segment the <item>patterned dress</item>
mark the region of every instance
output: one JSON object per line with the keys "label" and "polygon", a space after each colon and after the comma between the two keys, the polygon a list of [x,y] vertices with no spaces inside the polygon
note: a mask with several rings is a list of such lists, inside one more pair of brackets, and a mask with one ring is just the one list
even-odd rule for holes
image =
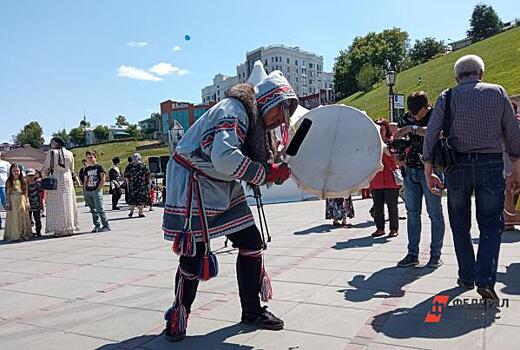
{"label": "patterned dress", "polygon": [[326,219],[331,219],[340,221],[346,219],[346,217],[350,218],[354,218],[355,213],[354,212],[354,208],[351,196],[345,198],[340,198],[326,199]]}
{"label": "patterned dress", "polygon": [[151,174],[149,170],[145,164],[141,162],[134,162],[125,167],[125,176],[128,180],[129,195],[128,196],[128,204],[133,206],[150,205],[149,179]]}
{"label": "patterned dress", "polygon": [[[79,229],[77,206],[72,173],[74,170],[74,159],[73,154],[69,150],[63,149],[63,155],[60,151],[55,149],[48,151],[43,171],[47,175],[49,174],[51,161],[51,152],[53,152],[54,170],[51,176],[57,179],[58,186],[56,190],[47,191],[46,220],[46,224],[45,233],[53,233],[58,236],[71,234]],[[65,158],[61,160],[64,167],[59,165],[60,157]]]}
{"label": "patterned dress", "polygon": [[20,180],[15,180],[13,188],[8,188],[8,193],[7,202],[10,209],[7,211],[6,218],[6,225],[5,229],[4,240],[8,241],[25,240],[29,240],[32,236],[29,215],[29,209],[27,195],[22,190]]}

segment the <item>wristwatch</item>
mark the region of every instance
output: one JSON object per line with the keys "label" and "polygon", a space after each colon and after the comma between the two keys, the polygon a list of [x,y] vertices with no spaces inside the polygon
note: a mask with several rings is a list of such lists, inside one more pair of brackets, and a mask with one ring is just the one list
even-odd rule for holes
{"label": "wristwatch", "polygon": [[419,127],[418,125],[413,125],[411,126],[412,130],[412,134],[415,134],[417,130]]}

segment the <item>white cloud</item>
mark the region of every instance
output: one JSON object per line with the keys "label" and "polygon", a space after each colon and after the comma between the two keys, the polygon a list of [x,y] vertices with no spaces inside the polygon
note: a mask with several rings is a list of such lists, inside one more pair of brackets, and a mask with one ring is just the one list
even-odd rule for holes
{"label": "white cloud", "polygon": [[177,75],[180,76],[186,75],[190,73],[189,70],[185,69],[181,69],[177,71]]}
{"label": "white cloud", "polygon": [[177,52],[181,50],[181,47],[177,45],[175,45],[172,50],[173,52]]}
{"label": "white cloud", "polygon": [[117,75],[122,77],[126,77],[132,79],[151,81],[162,81],[162,78],[156,76],[150,73],[135,67],[125,65],[121,65],[117,70]]}
{"label": "white cloud", "polygon": [[179,71],[179,68],[173,66],[169,63],[162,62],[155,65],[149,69],[149,71],[156,74],[160,76],[171,75],[171,74]]}
{"label": "white cloud", "polygon": [[126,44],[127,47],[137,48],[141,48],[147,46],[148,44],[149,43],[142,41],[144,42],[139,42],[131,41]]}

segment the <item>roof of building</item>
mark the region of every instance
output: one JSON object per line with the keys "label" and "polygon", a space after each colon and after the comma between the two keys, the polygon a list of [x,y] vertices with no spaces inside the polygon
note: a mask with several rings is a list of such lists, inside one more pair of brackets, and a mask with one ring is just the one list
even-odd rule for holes
{"label": "roof of building", "polygon": [[27,168],[41,169],[43,167],[45,160],[45,153],[43,150],[30,147],[19,147],[3,153],[1,158],[11,163],[18,162],[16,163],[21,163]]}

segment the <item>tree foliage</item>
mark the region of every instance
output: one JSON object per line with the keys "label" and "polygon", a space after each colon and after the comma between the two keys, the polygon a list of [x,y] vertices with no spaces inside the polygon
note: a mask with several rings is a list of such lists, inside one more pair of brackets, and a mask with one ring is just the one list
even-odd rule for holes
{"label": "tree foliage", "polygon": [[356,76],[356,80],[358,87],[362,90],[366,92],[371,88],[374,83],[376,83],[380,75],[374,67],[370,64],[364,64]]}
{"label": "tree foliage", "polygon": [[500,32],[503,25],[500,19],[494,9],[490,6],[483,4],[477,4],[474,8],[470,21],[470,28],[467,32],[468,37],[474,42],[487,38],[496,34]]}
{"label": "tree foliage", "polygon": [[109,132],[108,127],[100,125],[99,125],[95,127],[93,131],[95,136],[98,141],[104,141],[108,140],[108,138]]}
{"label": "tree foliage", "polygon": [[138,138],[142,135],[141,134],[140,129],[139,129],[137,124],[130,124],[126,130],[126,132],[131,136],[129,137]]}
{"label": "tree foliage", "polygon": [[17,143],[22,145],[27,144],[34,148],[40,148],[44,143],[43,132],[42,128],[37,121],[33,121],[24,126],[24,128],[15,136],[14,141]]}
{"label": "tree foliage", "polygon": [[69,133],[69,139],[74,145],[81,146],[86,144],[86,137],[85,128],[81,126],[76,128],[72,128]]}
{"label": "tree foliage", "polygon": [[408,33],[398,28],[392,28],[379,33],[371,32],[364,36],[356,37],[350,47],[346,50],[340,51],[340,55],[335,59],[334,71],[335,75],[334,80],[336,92],[339,98],[347,96],[361,89],[358,82],[357,77],[364,65],[368,64],[372,66],[377,73],[377,77],[376,81],[382,79],[386,70],[391,68],[400,72],[406,59],[409,42],[408,37]]}
{"label": "tree foliage", "polygon": [[126,119],[126,117],[122,115],[118,115],[116,118],[116,125],[122,126],[129,125],[129,123]]}
{"label": "tree foliage", "polygon": [[433,58],[444,51],[444,45],[442,41],[438,41],[434,38],[428,37],[421,40],[416,40],[413,46],[410,50],[409,54],[412,64],[417,65],[425,62]]}

